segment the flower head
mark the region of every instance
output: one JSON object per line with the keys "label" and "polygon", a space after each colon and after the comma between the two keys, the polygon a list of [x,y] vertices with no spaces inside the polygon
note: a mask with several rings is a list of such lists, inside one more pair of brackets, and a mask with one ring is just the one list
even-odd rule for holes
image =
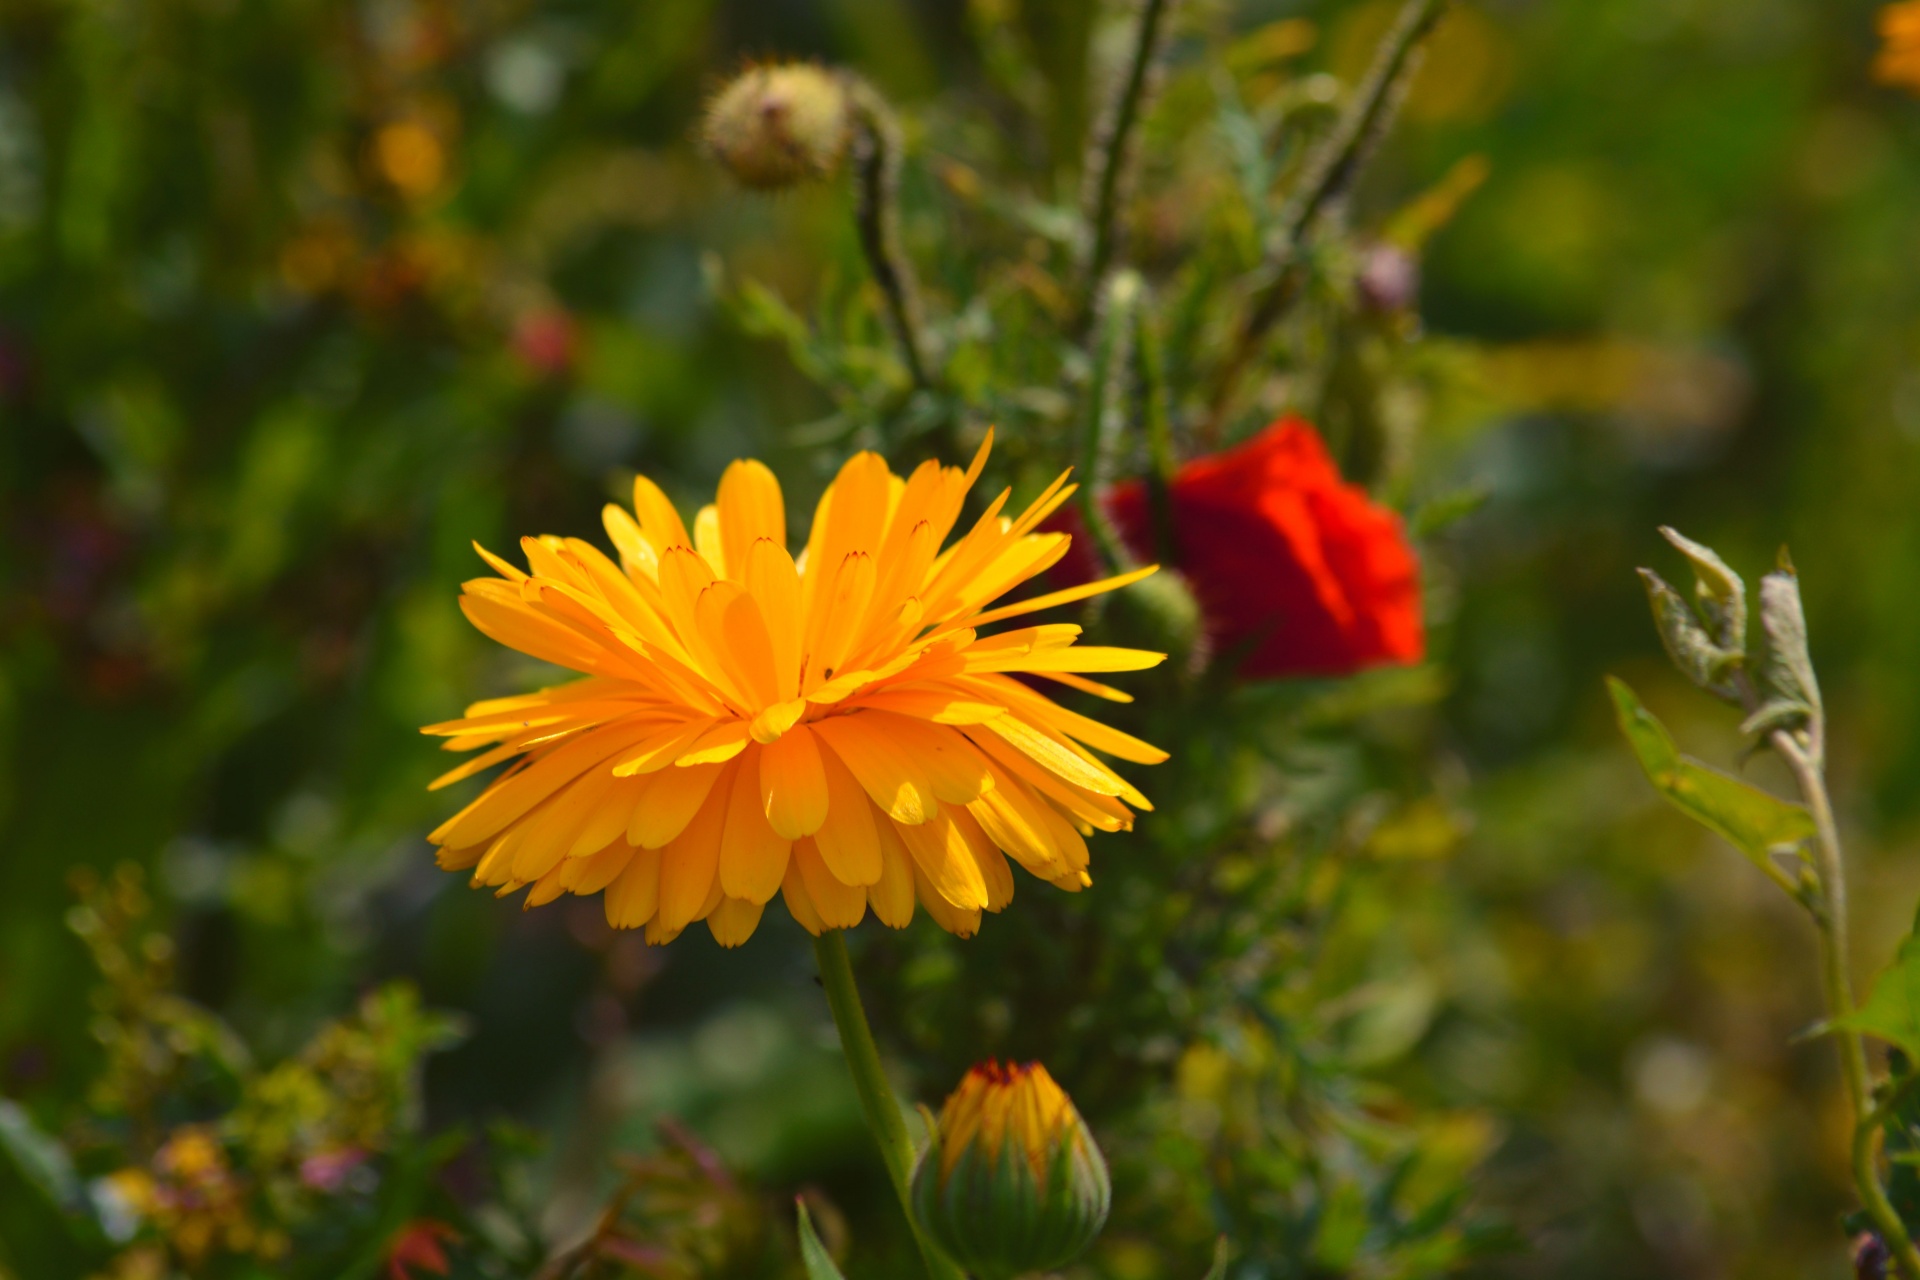
{"label": "flower head", "polygon": [[846,151],[850,134],[851,113],[846,83],[832,72],[810,63],[786,63],[751,67],[725,86],[710,103],[703,125],[703,138],[715,158],[745,186],[766,190],[781,189],[828,175],[837,167]]}
{"label": "flower head", "polygon": [[1128,696],[1083,674],[1146,669],[1163,655],[1075,644],[1080,628],[1057,622],[983,634],[987,626],[1127,584],[1150,568],[995,608],[992,601],[1051,566],[1069,547],[1067,535],[1034,531],[1073,492],[1064,474],[1016,518],[1005,517],[1003,492],[963,537],[941,550],[986,459],[986,444],[965,472],[928,461],[903,480],[871,452],[851,458],[821,499],[805,550],[788,554],[783,496],[770,470],[755,461],[734,462],[689,531],[661,490],[637,478],[634,513],[610,504],[603,515],[620,564],[580,539],[523,539],[530,573],[482,550],[499,576],[467,582],[461,608],[482,632],[518,650],[583,673],[586,678],[536,693],[475,703],[463,719],[426,728],[456,750],[492,748],[436,781],[440,787],[495,764],[515,761],[484,793],[432,833],[441,865],[505,893],[530,885],[527,905],[604,890],[608,922],[664,943],[699,919],[727,946],[745,941],[775,893],[810,932],[856,925],[868,909],[889,926],[904,927],[919,902],[942,927],[966,937],[1014,894],[1008,859],[1070,892],[1091,883],[1084,834],[1127,829],[1147,799],[1087,750],[1157,764],[1163,751],[1058,705],[1015,676],[1036,677],[1124,702]]}
{"label": "flower head", "polygon": [[[1346,674],[1379,664],[1419,662],[1425,651],[1418,567],[1396,515],[1372,502],[1363,490],[1343,482],[1314,429],[1302,420],[1288,417],[1232,450],[1187,462],[1168,486],[1177,565],[1192,586],[1216,651],[1239,659],[1238,673],[1249,678]],[[1154,515],[1144,486],[1137,481],[1114,487],[1106,506],[1127,546],[1143,556],[1155,545]],[[1091,559],[1064,560],[1052,580],[1071,583],[1093,575]]]}
{"label": "flower head", "polygon": [[916,1171],[913,1183],[914,1212],[921,1225],[966,1269],[990,1280],[1060,1267],[1083,1251],[1104,1225],[1112,1195],[1104,1160],[1074,1105],[1040,1064],[1002,1064],[990,1061],[974,1066],[945,1104],[933,1140]]}
{"label": "flower head", "polygon": [[1911,91],[1920,92],[1920,0],[1904,0],[1884,7],[1879,13],[1878,26],[1884,43],[1874,63],[1873,72],[1875,79],[1883,83],[1902,86]]}

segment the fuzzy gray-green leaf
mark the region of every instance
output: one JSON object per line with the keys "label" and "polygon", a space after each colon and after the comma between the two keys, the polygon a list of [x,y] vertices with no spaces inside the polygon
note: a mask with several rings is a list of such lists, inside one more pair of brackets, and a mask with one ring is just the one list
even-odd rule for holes
{"label": "fuzzy gray-green leaf", "polygon": [[1764,574],[1759,589],[1761,626],[1766,639],[1766,656],[1762,668],[1762,681],[1775,700],[1801,703],[1817,718],[1821,707],[1820,693],[1809,653],[1804,612],[1796,575],[1789,569]]}
{"label": "fuzzy gray-green leaf", "polygon": [[1747,608],[1744,581],[1712,549],[1688,539],[1670,527],[1661,526],[1660,533],[1690,561],[1696,576],[1696,596],[1702,613],[1712,630],[1712,639],[1720,648],[1744,654],[1747,617]]}
{"label": "fuzzy gray-green leaf", "polygon": [[1650,605],[1663,645],[1674,665],[1696,685],[1729,701],[1738,697],[1730,678],[1743,656],[1719,645],[1701,624],[1692,607],[1654,571],[1642,567],[1639,571],[1647,591]]}

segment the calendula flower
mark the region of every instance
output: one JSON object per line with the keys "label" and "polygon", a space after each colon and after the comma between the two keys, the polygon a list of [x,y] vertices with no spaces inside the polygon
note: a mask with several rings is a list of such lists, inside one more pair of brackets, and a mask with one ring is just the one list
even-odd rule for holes
{"label": "calendula flower", "polygon": [[620,563],[578,538],[523,539],[529,572],[480,550],[499,576],[467,582],[461,608],[480,630],[517,650],[583,673],[584,679],[531,694],[476,703],[462,720],[427,727],[455,750],[492,748],[436,781],[439,787],[501,762],[516,761],[483,794],[432,833],[440,863],[504,894],[529,885],[527,905],[604,891],[608,922],[663,943],[701,919],[725,946],[745,941],[775,893],[811,933],[857,925],[869,908],[885,925],[905,927],[919,902],[943,928],[966,937],[1014,895],[1007,855],[1035,875],[1072,892],[1090,883],[1085,834],[1126,829],[1147,799],[1087,749],[1147,764],[1166,758],[1151,745],[1057,705],[1022,678],[1039,678],[1123,702],[1127,696],[1084,675],[1150,668],[1162,654],[1075,644],[1080,628],[1055,622],[984,634],[990,625],[1116,588],[1146,575],[1150,568],[999,607],[993,602],[1057,561],[1070,539],[1035,528],[1074,491],[1064,474],[1015,519],[1002,492],[965,535],[941,551],[986,458],[991,436],[965,472],[928,462],[903,480],[872,452],[852,457],[820,500],[805,550],[790,556],[781,488],[761,463],[734,462],[690,531],[657,485],[636,479],[634,513],[610,504],[603,518]]}
{"label": "calendula flower", "polygon": [[1903,0],[1903,2],[1888,5],[1880,11],[1878,24],[1883,46],[1874,63],[1873,72],[1875,79],[1883,83],[1902,86],[1911,91],[1920,92],[1920,0]]}
{"label": "calendula flower", "polygon": [[929,1146],[914,1175],[912,1201],[916,1220],[956,1261],[983,1280],[997,1280],[1059,1268],[1080,1254],[1102,1229],[1109,1210],[1112,1191],[1104,1159],[1072,1101],[1039,1063],[1003,1064],[991,1061],[974,1066],[945,1104]]}

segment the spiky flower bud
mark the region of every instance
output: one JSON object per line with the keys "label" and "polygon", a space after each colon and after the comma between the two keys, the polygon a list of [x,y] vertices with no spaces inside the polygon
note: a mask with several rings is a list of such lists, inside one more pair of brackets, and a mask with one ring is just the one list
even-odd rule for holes
{"label": "spiky flower bud", "polygon": [[1000,1280],[1062,1266],[1082,1252],[1098,1234],[1109,1212],[1111,1189],[1104,1159],[1072,1102],[1041,1065],[989,1062],[975,1066],[945,1103],[936,1132],[914,1175],[914,1213],[923,1229],[963,1268],[983,1280]]}
{"label": "spiky flower bud", "polygon": [[851,129],[851,105],[845,80],[827,69],[809,63],[785,63],[751,67],[725,86],[710,102],[703,125],[703,140],[716,159],[743,185],[762,190],[781,189],[826,176],[838,167],[848,148]]}

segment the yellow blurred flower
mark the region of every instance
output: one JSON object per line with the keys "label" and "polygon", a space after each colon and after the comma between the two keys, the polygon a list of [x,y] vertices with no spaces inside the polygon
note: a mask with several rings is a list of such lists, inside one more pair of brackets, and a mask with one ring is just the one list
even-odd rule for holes
{"label": "yellow blurred flower", "polygon": [[1882,83],[1900,86],[1920,93],[1920,0],[1904,0],[1885,7],[1880,11],[1878,25],[1884,44],[1873,66],[1873,77]]}
{"label": "yellow blurred flower", "polygon": [[776,892],[811,933],[857,925],[869,908],[887,926],[905,927],[919,902],[943,928],[966,937],[1014,895],[1008,858],[1070,892],[1091,883],[1084,833],[1127,829],[1147,800],[1085,748],[1145,764],[1166,759],[1158,748],[1059,706],[1015,676],[1039,677],[1121,702],[1129,697],[1081,674],[1146,669],[1164,655],[1074,644],[1080,627],[1055,623],[981,635],[988,625],[1114,589],[1148,575],[1150,568],[1000,607],[991,603],[1058,561],[1069,537],[1034,529],[1074,492],[1064,473],[1016,519],[1003,516],[1004,492],[954,545],[940,551],[987,456],[990,437],[966,472],[927,462],[903,480],[872,452],[851,458],[820,501],[805,550],[789,555],[782,491],[760,462],[734,462],[689,531],[660,488],[638,477],[633,514],[609,504],[603,518],[621,564],[578,538],[523,539],[531,575],[482,549],[498,576],[467,582],[461,608],[480,630],[515,649],[586,674],[586,679],[536,693],[473,704],[464,719],[427,727],[453,750],[493,747],[435,782],[437,788],[516,757],[516,764],[432,835],[442,866],[506,893],[531,884],[527,905],[604,891],[608,922],[664,943],[700,919],[725,946],[744,942]]}
{"label": "yellow blurred flower", "polygon": [[419,120],[403,119],[386,124],[374,135],[374,154],[380,173],[402,194],[416,199],[432,194],[441,184],[445,176],[446,158],[442,143],[432,130]]}

